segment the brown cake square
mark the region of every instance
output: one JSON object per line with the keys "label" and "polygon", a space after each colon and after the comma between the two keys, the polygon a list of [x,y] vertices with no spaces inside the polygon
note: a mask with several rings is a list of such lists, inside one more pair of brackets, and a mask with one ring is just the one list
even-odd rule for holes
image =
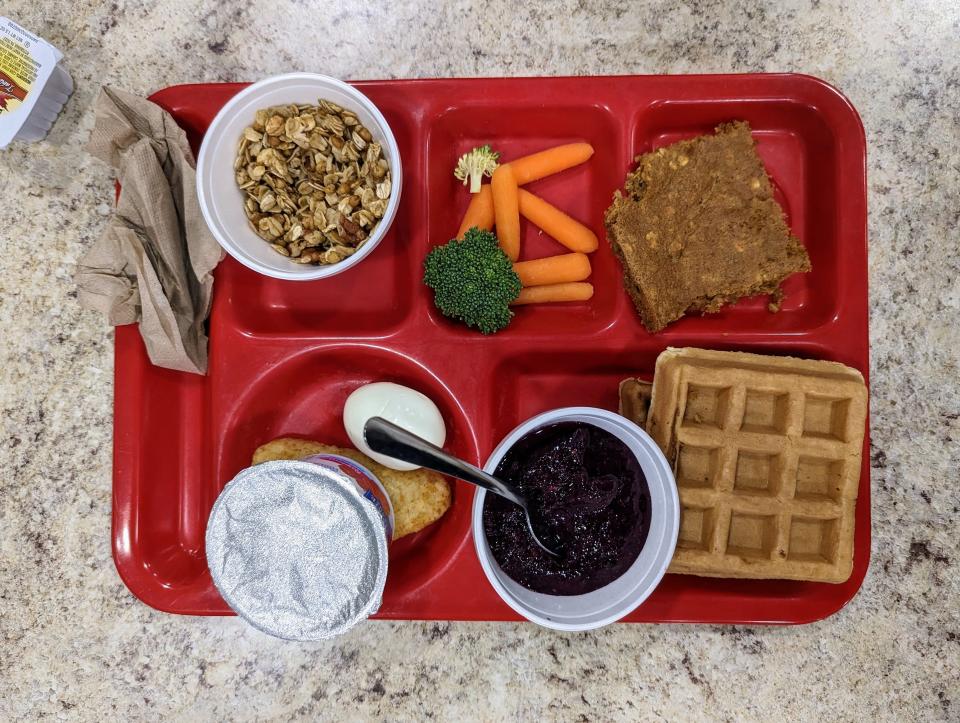
{"label": "brown cake square", "polygon": [[790,233],[746,122],[735,122],[718,125],[715,134],[682,141],[637,157],[638,167],[627,176],[624,193],[617,191],[605,217],[608,241],[624,267],[625,285],[647,329],[654,333],[689,312],[715,312],[742,297],[772,293],[771,310],[779,308],[781,282],[791,273],[811,270],[810,258],[800,241]]}

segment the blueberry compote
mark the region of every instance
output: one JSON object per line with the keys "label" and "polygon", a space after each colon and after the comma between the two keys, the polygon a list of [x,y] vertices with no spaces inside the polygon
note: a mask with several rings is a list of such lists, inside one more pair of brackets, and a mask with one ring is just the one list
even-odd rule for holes
{"label": "blueberry compote", "polygon": [[562,557],[554,557],[540,548],[529,533],[522,509],[492,492],[485,495],[483,515],[484,530],[494,559],[508,576],[532,591],[556,595],[576,595],[591,592],[615,580],[631,566],[643,547],[650,525],[650,494],[640,463],[624,442],[603,429],[581,422],[562,422],[535,430],[521,438],[507,453],[496,468],[495,475],[515,485],[551,526],[551,536],[565,541]]}

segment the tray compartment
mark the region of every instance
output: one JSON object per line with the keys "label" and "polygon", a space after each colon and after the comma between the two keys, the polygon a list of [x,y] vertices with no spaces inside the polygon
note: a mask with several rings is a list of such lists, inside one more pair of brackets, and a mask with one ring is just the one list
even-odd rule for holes
{"label": "tray compartment", "polygon": [[[477,459],[478,451],[474,431],[466,411],[445,382],[415,359],[379,345],[355,343],[304,347],[300,341],[292,341],[278,348],[263,349],[249,343],[248,363],[238,365],[231,357],[218,358],[212,410],[221,434],[213,456],[221,461],[206,501],[210,507],[222,487],[250,462],[253,451],[260,445],[277,437],[294,436],[341,446],[352,446],[343,427],[341,411],[348,395],[361,385],[375,381],[391,381],[423,392],[437,404],[447,424],[447,449],[467,459]],[[390,573],[384,606],[428,583],[449,560],[469,535],[469,505],[460,487],[452,486],[452,506],[440,520],[408,539],[403,538],[390,548]],[[236,388],[245,390],[238,398],[229,393]]]}
{"label": "tray compartment", "polygon": [[503,358],[493,376],[505,385],[502,394],[491,395],[490,402],[494,446],[519,423],[535,415],[555,408],[569,406],[593,406],[615,411],[618,406],[618,384],[628,377],[652,378],[654,363],[660,348],[652,347],[623,350],[577,348],[577,343],[565,348],[553,344],[548,348],[510,355]]}
{"label": "tray compartment", "polygon": [[[321,333],[326,337],[343,338],[358,336],[385,337],[395,333],[415,310],[416,283],[414,261],[403,251],[404,241],[413,234],[409,221],[413,199],[408,199],[406,189],[398,214],[390,230],[381,243],[363,263],[334,277],[315,281],[291,282],[264,277],[230,259],[223,260],[223,273],[217,277],[228,290],[215,301],[224,308],[220,311],[230,315],[232,325],[252,336],[284,336]],[[371,286],[371,277],[379,281]]]}
{"label": "tray compartment", "polygon": [[[598,251],[590,255],[593,272],[590,282],[616,274],[616,262],[603,235],[603,213],[609,204],[614,185],[609,169],[616,166],[625,146],[620,124],[610,108],[602,104],[576,104],[521,97],[517,94],[504,103],[494,103],[487,97],[444,107],[427,120],[426,178],[429,201],[427,236],[421,257],[431,248],[450,240],[456,233],[471,196],[453,174],[458,158],[475,147],[489,143],[508,160],[564,143],[588,141],[596,151],[588,162],[524,187],[593,229],[601,241]],[[541,336],[561,327],[572,333],[590,333],[603,330],[614,321],[622,304],[618,287],[595,282],[595,297],[588,303],[546,305],[534,311],[519,307],[509,327],[497,335],[501,338]],[[568,253],[568,249],[521,218],[521,260]],[[432,304],[432,291],[422,286],[421,292],[428,305],[430,318],[443,334],[470,338],[477,333],[443,317]]]}
{"label": "tray compartment", "polygon": [[814,330],[837,317],[841,297],[835,291],[842,283],[837,258],[839,208],[836,181],[840,161],[833,131],[824,115],[812,104],[787,99],[763,98],[754,99],[699,101],[661,101],[637,113],[631,131],[632,155],[636,156],[685,139],[712,133],[718,124],[734,120],[746,120],[750,123],[760,156],[771,178],[776,199],[784,210],[788,226],[807,248],[814,269],[809,273],[792,275],[782,284],[786,297],[779,312],[771,315],[766,309],[768,296],[751,297],[706,317],[690,316],[672,324],[664,334],[694,332],[719,324],[733,332],[756,329],[775,334]]}
{"label": "tray compartment", "polygon": [[[372,254],[357,266],[329,279],[304,282],[290,282],[262,276],[229,259],[225,259],[220,287],[228,290],[218,295],[217,301],[232,318],[231,325],[252,335],[263,336],[321,333],[325,337],[383,337],[391,335],[417,310],[416,299],[419,285],[419,254],[411,253],[412,240],[422,233],[422,219],[426,212],[420,144],[414,118],[409,107],[402,106],[392,94],[386,93],[381,107],[397,139],[403,167],[400,207],[389,231]],[[368,93],[379,103],[379,92]]]}

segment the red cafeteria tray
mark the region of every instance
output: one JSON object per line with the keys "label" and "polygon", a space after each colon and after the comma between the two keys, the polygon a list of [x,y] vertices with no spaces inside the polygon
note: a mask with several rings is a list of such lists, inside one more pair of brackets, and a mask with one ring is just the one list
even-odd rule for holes
{"label": "red cafeteria tray", "polygon": [[[343,400],[358,384],[388,379],[422,390],[438,403],[448,424],[448,448],[479,465],[513,426],[540,411],[572,404],[616,409],[618,381],[628,376],[651,376],[655,357],[668,345],[750,350],[836,360],[868,372],[865,138],[857,112],[834,88],[810,76],[777,75],[405,80],[356,83],[384,112],[399,141],[405,179],[399,214],[380,248],[362,264],[332,279],[301,283],[274,280],[251,272],[228,257],[218,266],[210,328],[210,373],[203,377],[151,367],[135,325],[116,329],[113,549],[119,573],[134,595],[159,610],[185,614],[231,614],[211,582],[202,547],[207,515],[220,489],[249,462],[255,447],[282,434],[348,444],[340,419]],[[702,133],[731,118],[749,120],[791,227],[808,248],[814,271],[789,278],[782,311],[770,315],[762,298],[748,299],[714,316],[684,319],[656,336],[644,331],[622,286],[618,265],[605,241],[593,257],[595,296],[589,303],[520,309],[510,328],[489,338],[455,324],[438,315],[421,280],[421,263],[428,249],[454,235],[469,195],[451,176],[458,155],[489,141],[508,159],[560,143],[587,139],[597,151],[588,163],[530,186],[534,191],[603,234],[602,215],[638,153]],[[845,584],[711,579],[668,574],[651,597],[626,620],[640,622],[803,623],[831,615],[853,597],[864,579],[870,551],[869,440],[865,440],[859,497],[853,574]],[[470,532],[471,486],[455,483],[453,507],[433,526],[392,546],[389,577],[378,617],[395,619],[518,620],[489,585],[475,556]],[[186,129],[195,150],[214,115],[243,85],[175,85],[151,96]],[[523,256],[536,257],[564,250],[526,224]]]}

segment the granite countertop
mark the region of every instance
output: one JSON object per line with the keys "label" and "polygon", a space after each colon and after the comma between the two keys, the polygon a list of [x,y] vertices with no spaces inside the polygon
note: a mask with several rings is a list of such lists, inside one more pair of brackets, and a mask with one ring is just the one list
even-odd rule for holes
{"label": "granite countertop", "polygon": [[[1,225],[0,281],[2,435],[0,443],[0,719],[49,717],[214,719],[318,718],[565,719],[960,719],[960,368],[960,5],[936,0],[909,3],[857,0],[839,10],[821,2],[735,3],[487,2],[252,2],[209,3],[79,0],[67,10],[52,0],[10,0],[2,12],[62,48],[77,89],[47,142],[0,151]],[[112,207],[113,181],[107,168],[83,153],[101,83],[142,94],[181,82],[248,80],[301,68],[347,78],[781,71],[812,73],[839,87],[860,110],[868,137],[872,399],[873,549],[870,569],[860,594],[836,616],[809,626],[778,628],[618,625],[590,634],[556,634],[528,624],[368,623],[333,643],[301,645],[270,639],[232,618],[187,618],[158,613],[134,599],[117,576],[110,555],[113,332],[98,315],[78,308],[72,280],[74,264],[103,229]]]}

